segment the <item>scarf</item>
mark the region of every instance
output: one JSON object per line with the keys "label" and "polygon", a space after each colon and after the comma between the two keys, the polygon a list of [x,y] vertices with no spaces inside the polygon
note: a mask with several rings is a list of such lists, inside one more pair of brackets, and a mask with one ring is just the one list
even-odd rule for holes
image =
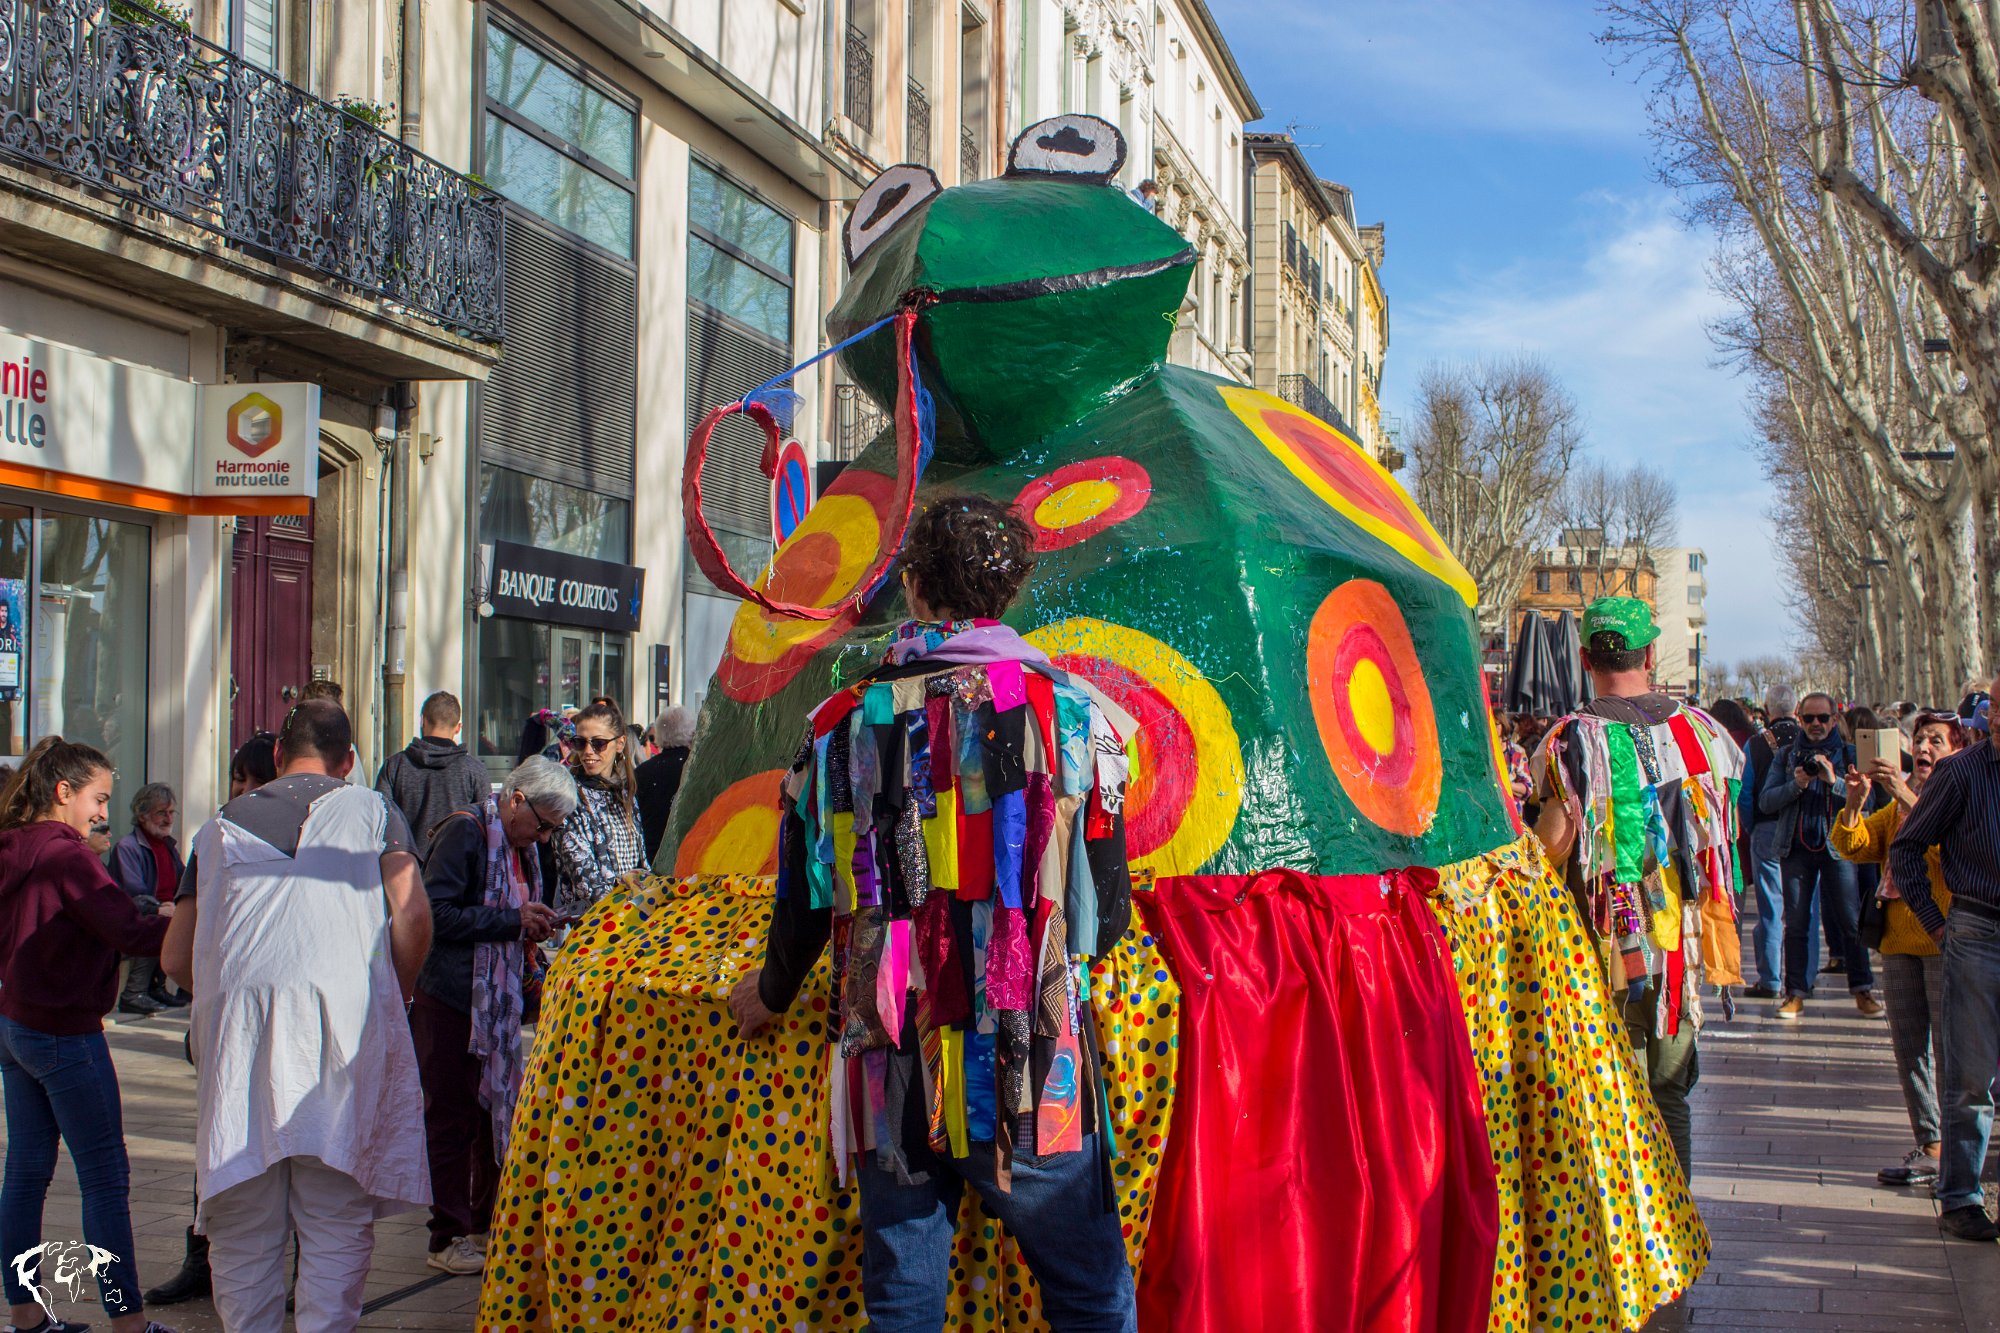
{"label": "scarf", "polygon": [[990,665],[1004,660],[1048,665],[1047,654],[1027,643],[1013,628],[994,620],[965,620],[943,623],[912,620],[900,625],[884,659],[887,665],[900,666],[920,658],[963,665]]}
{"label": "scarf", "polygon": [[152,853],[155,869],[154,898],[163,902],[174,899],[177,895],[179,872],[171,840],[155,838],[141,829],[141,835]]}
{"label": "scarf", "polygon": [[[1798,839],[1807,851],[1817,852],[1826,849],[1836,806],[1835,787],[1815,777],[1799,800]],[[1847,746],[1837,728],[1832,728],[1821,742],[1814,744],[1802,732],[1790,747],[1787,772],[1808,764],[1814,755],[1825,755],[1836,775],[1842,775]]]}
{"label": "scarf", "polygon": [[[479,1101],[491,1114],[496,1161],[505,1164],[511,1123],[525,1067],[520,1049],[524,943],[515,941],[477,943],[474,949],[471,1000],[469,1053],[480,1059]],[[539,859],[519,856],[507,840],[495,797],[489,795],[483,805],[482,820],[488,842],[483,905],[514,910],[540,897]]]}

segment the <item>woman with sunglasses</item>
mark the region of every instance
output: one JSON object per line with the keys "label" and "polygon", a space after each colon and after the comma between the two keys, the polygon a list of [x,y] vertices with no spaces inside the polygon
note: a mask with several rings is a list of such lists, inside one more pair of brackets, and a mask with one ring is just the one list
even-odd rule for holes
{"label": "woman with sunglasses", "polygon": [[[1888,1186],[1930,1185],[1938,1176],[1941,1147],[1941,1120],[1934,1079],[1933,1043],[1942,1012],[1943,961],[1937,944],[1884,876],[1876,903],[1866,905],[1862,929],[1865,938],[1879,927],[1888,1021],[1899,1079],[1916,1144],[1899,1165],[1882,1169],[1877,1180]],[[1906,781],[1899,765],[1878,758],[1865,775],[1850,766],[1845,774],[1846,802],[1830,836],[1838,854],[1859,865],[1881,865],[1904,819],[1939,761],[1963,747],[1967,736],[1958,716],[1943,712],[1921,712],[1915,717],[1911,745],[1913,768]],[[1941,910],[1949,911],[1951,896],[1943,879],[1936,847],[1925,854],[1933,896]],[[1892,798],[1871,814],[1863,814],[1873,785]]]}
{"label": "woman with sunglasses", "polygon": [[558,877],[556,909],[565,920],[579,917],[610,891],[620,877],[645,865],[643,828],[637,808],[635,768],[625,719],[616,704],[600,698],[575,715],[569,762],[579,792],[578,803],[553,841]]}
{"label": "woman with sunglasses", "polygon": [[553,932],[556,915],[544,904],[536,847],[553,836],[577,806],[577,784],[562,765],[537,755],[522,762],[478,811],[459,809],[436,826],[424,877],[433,920],[433,943],[418,979],[410,1017],[423,1088],[427,1148],[432,1188],[428,1266],[449,1274],[480,1272],[522,1065],[519,1037],[523,1014],[524,945],[538,944]]}

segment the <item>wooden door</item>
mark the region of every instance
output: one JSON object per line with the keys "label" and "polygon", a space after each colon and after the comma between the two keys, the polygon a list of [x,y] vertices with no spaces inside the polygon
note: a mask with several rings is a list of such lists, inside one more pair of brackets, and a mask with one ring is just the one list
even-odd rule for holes
{"label": "wooden door", "polygon": [[313,576],[311,517],[244,518],[238,521],[232,562],[232,669],[231,751],[258,730],[275,731],[311,674]]}

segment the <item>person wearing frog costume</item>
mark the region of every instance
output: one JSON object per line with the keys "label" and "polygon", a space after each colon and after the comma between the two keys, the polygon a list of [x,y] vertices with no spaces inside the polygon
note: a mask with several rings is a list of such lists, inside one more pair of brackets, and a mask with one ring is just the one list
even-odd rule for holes
{"label": "person wearing frog costume", "polygon": [[[1143,1330],[1299,1327],[1510,1333],[1576,1324],[1634,1328],[1698,1277],[1709,1244],[1612,1012],[1574,908],[1512,807],[1483,694],[1474,584],[1393,477],[1337,429],[1279,398],[1164,361],[1196,257],[1185,239],[1111,185],[1125,152],[1115,128],[1092,116],[1061,116],[1024,132],[1002,177],[944,190],[923,166],[891,167],[852,206],[844,236],[851,274],[828,326],[848,375],[890,413],[892,425],[850,464],[753,581],[736,577],[702,516],[702,461],[714,441],[776,453],[783,379],[710,413],[693,434],[683,486],[692,550],[710,579],[745,598],[727,633],[655,876],[612,895],[581,923],[555,964],[517,1121],[481,1311],[492,1327],[866,1325],[851,1157],[891,1094],[835,1102],[847,981],[819,962],[769,1028],[747,1035],[725,1004],[766,966],[787,800],[802,722],[882,669],[912,611],[894,566],[923,487],[1012,505],[1035,539],[1036,572],[1001,620],[1050,666],[1125,716],[1123,822],[1135,924],[1101,959],[1071,939],[1079,1049],[1088,1024],[1102,1092],[1086,1123],[1100,1135]],[[1041,1328],[1047,1312],[1015,1238],[971,1197],[956,1215],[947,1304],[954,1329]],[[865,846],[833,813],[832,873],[856,874]],[[891,1012],[937,999],[911,983],[876,990]],[[919,1082],[903,1087],[902,1107],[956,1107]],[[1039,1128],[1045,1078],[1021,1083]],[[869,865],[895,836],[877,827]]]}
{"label": "person wearing frog costume", "polygon": [[1700,990],[1710,972],[1741,981],[1734,901],[1742,889],[1735,820],[1744,760],[1725,728],[1708,716],[1652,689],[1653,644],[1659,633],[1647,604],[1631,597],[1606,597],[1584,610],[1582,660],[1595,685],[1596,699],[1552,726],[1536,759],[1536,794],[1545,804],[1535,832],[1559,866],[1598,944],[1611,988],[1623,994],[1622,1011],[1633,1051],[1686,1173],[1692,1169],[1690,1094],[1699,1077],[1697,1039],[1703,1020]]}

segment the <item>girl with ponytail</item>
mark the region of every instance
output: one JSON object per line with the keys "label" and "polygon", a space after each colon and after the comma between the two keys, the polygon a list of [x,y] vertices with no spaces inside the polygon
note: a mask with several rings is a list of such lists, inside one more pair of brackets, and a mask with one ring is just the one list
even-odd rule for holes
{"label": "girl with ponytail", "polygon": [[[85,1241],[113,1258],[98,1274],[100,1297],[114,1333],[167,1333],[143,1314],[126,1184],[129,1176],[117,1082],[100,1018],[116,1004],[120,954],[157,958],[168,926],[167,917],[143,915],[85,843],[89,834],[107,825],[114,771],[99,750],[47,736],[32,749],[0,795],[0,1073],[7,1111],[7,1188],[0,1202],[0,1252],[25,1255],[40,1244],[43,1206],[59,1140],[68,1146],[82,1194]],[[1,1270],[14,1326],[35,1331],[52,1325],[11,1263]]]}

